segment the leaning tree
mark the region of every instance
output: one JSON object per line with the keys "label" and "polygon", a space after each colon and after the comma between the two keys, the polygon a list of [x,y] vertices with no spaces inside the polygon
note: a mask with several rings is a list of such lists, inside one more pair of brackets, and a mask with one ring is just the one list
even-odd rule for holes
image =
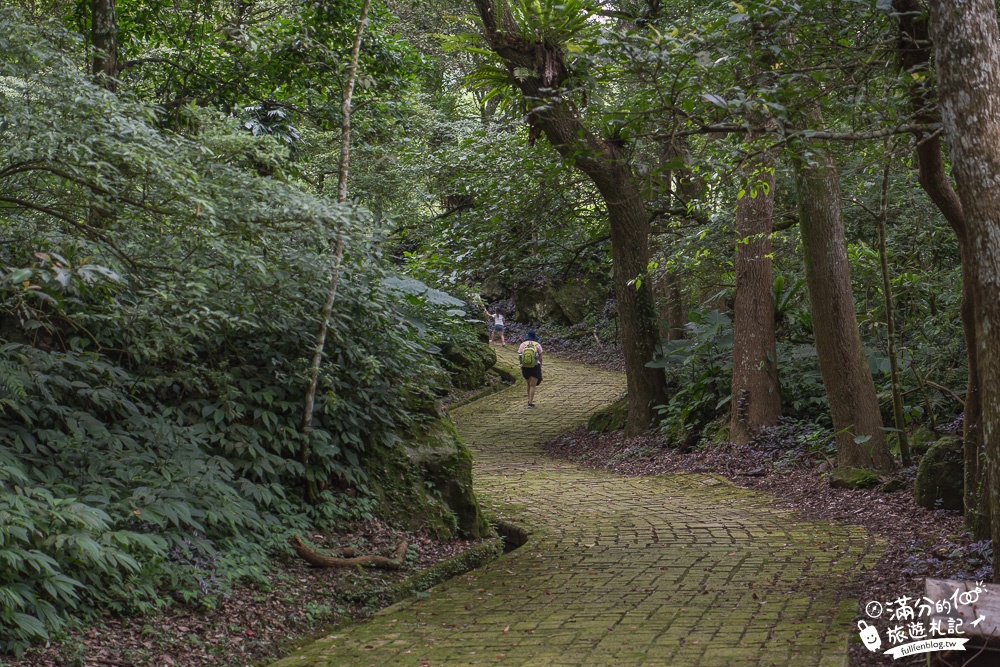
{"label": "leaning tree", "polygon": [[521,97],[532,132],[544,135],[562,157],[588,176],[600,192],[607,207],[611,236],[615,292],[618,303],[628,387],[628,421],[625,432],[634,434],[648,429],[654,419],[654,405],[664,403],[664,370],[646,366],[653,358],[658,339],[652,281],[648,279],[650,216],[622,142],[613,136],[600,136],[589,127],[575,98],[584,95],[584,80],[571,65],[567,55],[568,44],[575,37],[593,28],[591,14],[581,2],[544,3],[544,11],[536,12],[524,4],[512,4],[490,0],[475,0],[484,39],[499,61],[495,81],[516,88]]}

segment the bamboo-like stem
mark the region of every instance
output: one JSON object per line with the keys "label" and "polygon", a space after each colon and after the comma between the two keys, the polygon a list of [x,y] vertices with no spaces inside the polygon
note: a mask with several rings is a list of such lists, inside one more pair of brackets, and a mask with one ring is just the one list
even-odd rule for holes
{"label": "bamboo-like stem", "polygon": [[[320,328],[317,337],[309,374],[310,382],[305,402],[302,431],[304,438],[300,454],[300,462],[307,467],[310,449],[309,440],[312,427],[319,373],[329,326],[329,321],[336,298],[345,243],[342,232],[338,231],[337,242],[334,257],[334,264],[326,299],[321,316]],[[338,179],[338,203],[346,202],[350,151],[351,103],[356,82],[360,48],[370,6],[370,0],[364,0],[353,43],[347,79],[343,94],[342,107],[342,128],[340,165]],[[307,492],[309,499],[313,500],[318,495],[316,484],[309,481]]]}

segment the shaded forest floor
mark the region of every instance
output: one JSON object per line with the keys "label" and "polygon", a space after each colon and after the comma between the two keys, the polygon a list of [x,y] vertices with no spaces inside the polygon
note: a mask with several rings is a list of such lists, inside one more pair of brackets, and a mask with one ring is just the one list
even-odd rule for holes
{"label": "shaded forest floor", "polygon": [[420,571],[464,552],[478,543],[471,541],[440,542],[431,536],[398,531],[379,521],[368,521],[337,534],[310,534],[305,537],[327,551],[353,547],[359,555],[376,554],[390,556],[402,539],[410,542],[403,568],[398,571],[354,568],[315,569],[293,555],[275,559],[266,585],[244,585],[206,600],[201,608],[177,604],[152,617],[123,617],[109,614],[46,648],[33,648],[18,659],[7,658],[5,664],[29,667],[171,666],[198,667],[239,667],[279,657],[315,634],[345,622],[363,619],[392,602],[393,587]]}
{"label": "shaded forest floor", "polygon": [[[662,436],[650,435],[625,439],[621,432],[600,434],[579,429],[546,443],[545,452],[553,457],[571,460],[580,464],[632,476],[687,472],[713,472],[723,475],[739,486],[775,495],[779,507],[792,509],[808,518],[859,525],[886,541],[886,551],[877,566],[865,574],[851,596],[859,598],[862,606],[870,600],[889,601],[904,596],[922,596],[925,577],[989,580],[991,574],[987,543],[977,542],[964,528],[962,517],[957,512],[931,511],[915,505],[911,489],[915,467],[901,473],[908,483],[905,489],[890,494],[877,490],[844,490],[830,488],[825,479],[826,460],[799,443],[795,424],[787,424],[766,433],[746,447],[718,446],[684,453],[665,447]],[[851,644],[851,666],[925,664],[926,658],[918,656],[893,662],[890,658],[869,652],[860,644]]]}

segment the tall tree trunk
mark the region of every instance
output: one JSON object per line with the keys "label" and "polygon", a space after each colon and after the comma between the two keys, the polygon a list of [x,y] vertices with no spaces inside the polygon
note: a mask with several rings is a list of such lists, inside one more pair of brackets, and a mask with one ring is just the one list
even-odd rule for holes
{"label": "tall tree trunk", "polygon": [[[968,371],[963,423],[964,461],[964,503],[966,524],[980,540],[990,535],[990,512],[986,487],[980,382],[979,355],[976,337],[975,270],[964,211],[960,200],[947,176],[942,156],[943,150],[939,134],[917,135],[916,151],[919,183],[955,232],[959,243],[962,278],[961,313],[968,360]],[[930,66],[932,43],[925,9],[920,0],[894,0],[893,7],[899,15],[900,27],[899,51],[900,63],[904,72],[920,75],[926,73]],[[935,91],[927,85],[928,76],[909,77],[909,99],[915,121],[930,124],[940,122],[940,113],[936,103]]]}
{"label": "tall tree trunk", "polygon": [[[730,440],[737,445],[747,444],[762,428],[775,425],[781,413],[781,399],[777,365],[771,251],[771,237],[775,196],[774,155],[771,150],[761,147],[757,140],[773,122],[767,114],[754,110],[747,117],[751,130],[747,137],[747,145],[751,152],[741,167],[742,195],[737,199],[736,222],[737,239],[735,257],[736,283],[733,330],[734,337],[730,429]],[[768,46],[773,40],[774,18],[766,15],[752,19],[750,47],[756,55],[750,69],[761,90],[774,86],[773,75],[774,57]]]}
{"label": "tall tree trunk", "polygon": [[[929,5],[935,47],[942,117],[967,230],[969,255],[965,259],[973,266],[974,317],[979,369],[982,426],[993,545],[1000,544],[1000,435],[1000,236],[997,231],[1000,227],[1000,120],[1000,42],[995,6],[992,0],[933,0]],[[1000,558],[993,558],[994,581],[1000,581]]]}
{"label": "tall tree trunk", "polygon": [[[799,206],[800,228],[819,366],[830,405],[835,432],[839,466],[892,470],[894,463],[886,447],[876,392],[864,355],[857,324],[841,209],[841,195],[839,175],[828,148],[819,142],[800,147],[801,152],[793,157]],[[814,110],[811,120],[819,127],[822,120]]]}
{"label": "tall tree trunk", "polygon": [[[625,434],[635,434],[648,430],[655,418],[655,406],[666,402],[664,370],[645,367],[653,358],[658,338],[652,281],[648,275],[650,222],[642,194],[621,149],[613,142],[596,137],[586,128],[575,107],[565,97],[561,87],[569,75],[560,46],[544,41],[534,41],[523,38],[508,5],[490,0],[475,0],[484,28],[484,36],[491,49],[504,61],[528,105],[527,119],[533,128],[542,132],[557,151],[590,178],[598,189],[608,208],[614,269],[614,283],[618,306],[628,390],[628,418]],[[513,77],[514,70],[529,72],[526,76]]]}
{"label": "tall tree trunk", "polygon": [[771,241],[774,200],[774,179],[773,159],[769,152],[764,152],[743,167],[744,195],[737,200],[736,221],[737,236],[735,265],[736,283],[733,331],[734,335],[730,435],[730,441],[739,445],[746,444],[764,427],[775,425],[781,413],[781,399],[778,379],[772,290]]}
{"label": "tall tree trunk", "polygon": [[625,430],[626,435],[634,435],[647,431],[655,421],[655,405],[665,403],[665,380],[663,370],[647,368],[645,364],[653,359],[658,340],[655,305],[651,281],[647,275],[649,259],[649,217],[640,192],[627,165],[619,163],[615,168],[587,172],[601,193],[608,207],[614,272],[614,286],[621,325],[622,346],[627,374],[628,404],[628,419]]}
{"label": "tall tree trunk", "polygon": [[[305,467],[308,463],[309,453],[309,438],[312,428],[319,374],[329,326],[329,321],[336,298],[344,249],[344,237],[339,231],[334,256],[334,264],[326,300],[324,304],[309,373],[310,381],[305,400],[302,431],[305,436],[299,459]],[[356,79],[361,42],[366,24],[371,0],[364,0],[352,48],[347,80],[342,97],[342,127],[340,160],[338,176],[338,203],[346,202],[350,152],[351,106]],[[310,484],[308,490],[309,499],[314,499],[317,491],[316,485]]]}
{"label": "tall tree trunk", "polygon": [[91,41],[95,51],[93,55],[92,73],[98,83],[112,92],[116,92],[117,86],[116,79],[119,73],[118,58],[118,52],[117,25],[115,0],[91,0]]}
{"label": "tall tree trunk", "polygon": [[658,299],[661,305],[659,311],[660,333],[661,339],[671,341],[684,339],[685,335],[685,326],[687,322],[687,311],[683,294],[683,285],[680,273],[673,269],[668,269],[662,273],[657,285]]}
{"label": "tall tree trunk", "polygon": [[[96,83],[112,93],[117,93],[117,77],[119,73],[116,4],[116,0],[90,0],[91,18],[90,40],[94,51],[92,55],[91,73]],[[111,227],[115,218],[107,205],[95,203],[88,207],[88,225],[98,229]]]}
{"label": "tall tree trunk", "polygon": [[888,355],[890,363],[891,386],[894,422],[903,466],[909,466],[911,463],[909,447],[905,430],[905,422],[903,410],[903,399],[901,391],[896,346],[896,326],[887,253],[886,228],[888,213],[888,197],[892,160],[888,139],[884,143],[884,150],[886,154],[886,163],[883,169],[880,196],[880,201],[877,219],[879,256],[882,277],[887,329]]}

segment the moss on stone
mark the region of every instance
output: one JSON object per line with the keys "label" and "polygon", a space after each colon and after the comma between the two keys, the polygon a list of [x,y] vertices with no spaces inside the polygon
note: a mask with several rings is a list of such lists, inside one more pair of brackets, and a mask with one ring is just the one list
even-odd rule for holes
{"label": "moss on stone", "polygon": [[868,470],[844,466],[836,468],[830,472],[828,480],[829,484],[832,488],[855,489],[867,489],[877,487],[880,483],[880,478],[875,472]]}
{"label": "moss on stone", "polygon": [[422,435],[406,444],[407,457],[422,471],[422,482],[432,495],[453,513],[459,532],[463,535],[474,538],[484,537],[490,533],[489,526],[482,514],[472,486],[472,455],[460,440],[457,432],[451,422],[442,420],[425,431]]}
{"label": "moss on stone", "polygon": [[406,434],[401,434],[402,444],[395,447],[371,447],[363,462],[369,486],[378,502],[378,515],[393,524],[413,530],[428,529],[443,539],[461,536],[480,538],[490,534],[489,526],[482,515],[472,487],[472,455],[460,440],[454,426],[448,418],[440,416],[425,420]]}
{"label": "moss on stone", "polygon": [[908,485],[906,481],[898,478],[893,478],[884,483],[879,490],[885,493],[894,493],[906,489]]}
{"label": "moss on stone", "polygon": [[527,286],[519,288],[515,297],[515,321],[526,323],[550,322],[570,326],[583,322],[588,313],[601,312],[607,297],[607,289],[596,280],[584,278],[577,280],[568,280],[556,288],[550,285],[540,286]]}
{"label": "moss on stone", "polygon": [[907,436],[907,442],[912,453],[917,454],[925,454],[933,443],[937,441],[940,436],[931,429],[924,426],[920,426]]}
{"label": "moss on stone", "polygon": [[622,429],[626,425],[628,412],[627,398],[622,398],[592,414],[587,423],[587,430],[595,432],[609,432]]}
{"label": "moss on stone", "polygon": [[602,312],[607,296],[607,289],[594,280],[588,279],[568,281],[553,291],[553,299],[565,324],[573,325],[584,321],[588,313]]}
{"label": "moss on stone", "polygon": [[938,440],[930,446],[919,465],[914,488],[916,503],[930,509],[962,510],[963,506],[964,480],[964,465],[962,441],[958,437],[949,436]]}
{"label": "moss on stone", "polygon": [[451,376],[451,381],[454,387],[467,390],[476,389],[486,384],[486,372],[495,365],[497,360],[495,351],[487,344],[480,342],[472,344],[461,344],[450,341],[442,344],[441,357],[444,366]]}
{"label": "moss on stone", "polygon": [[562,322],[561,314],[556,304],[551,289],[547,287],[532,287],[528,286],[519,288],[515,296],[515,302],[514,321],[532,324],[544,322]]}
{"label": "moss on stone", "polygon": [[402,583],[395,585],[387,597],[391,605],[413,595],[427,590],[454,577],[481,567],[499,558],[504,553],[504,541],[500,538],[492,538],[458,555],[417,573]]}

